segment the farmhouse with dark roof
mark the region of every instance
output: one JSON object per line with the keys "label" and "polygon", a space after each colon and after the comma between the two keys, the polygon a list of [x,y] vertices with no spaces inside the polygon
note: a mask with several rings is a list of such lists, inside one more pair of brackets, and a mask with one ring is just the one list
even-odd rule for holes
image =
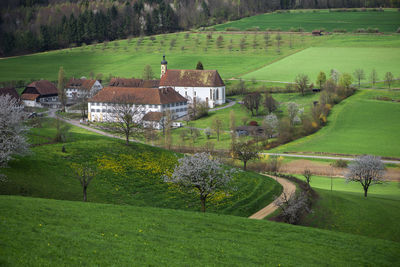
{"label": "farmhouse with dark roof", "polygon": [[22,93],[21,98],[23,101],[25,106],[37,107],[41,107],[44,105],[49,106],[53,106],[57,105],[58,97],[58,91],[56,86],[52,83],[46,80],[41,80],[33,82],[26,87]]}

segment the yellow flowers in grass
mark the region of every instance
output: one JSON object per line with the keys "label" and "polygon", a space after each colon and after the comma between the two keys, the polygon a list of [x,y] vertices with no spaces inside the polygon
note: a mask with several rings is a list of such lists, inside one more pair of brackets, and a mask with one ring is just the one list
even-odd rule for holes
{"label": "yellow flowers in grass", "polygon": [[119,157],[115,159],[105,155],[98,159],[99,168],[103,170],[107,170],[117,174],[123,175],[129,170],[136,170],[147,171],[153,174],[160,175],[168,175],[172,174],[173,169],[177,161],[176,157],[169,155],[164,153],[158,154],[147,152],[141,152],[143,153],[131,154],[123,154],[119,155]]}

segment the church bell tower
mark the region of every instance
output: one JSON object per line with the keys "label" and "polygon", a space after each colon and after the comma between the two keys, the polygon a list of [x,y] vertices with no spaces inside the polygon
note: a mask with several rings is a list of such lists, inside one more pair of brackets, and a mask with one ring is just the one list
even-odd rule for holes
{"label": "church bell tower", "polygon": [[167,61],[165,59],[165,53],[163,56],[163,60],[161,62],[161,73],[160,78],[166,73],[167,69]]}

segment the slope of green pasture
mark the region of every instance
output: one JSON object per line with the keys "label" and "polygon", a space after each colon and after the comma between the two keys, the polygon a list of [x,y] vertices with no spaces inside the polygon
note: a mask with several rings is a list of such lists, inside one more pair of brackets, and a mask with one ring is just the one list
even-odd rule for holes
{"label": "slope of green pasture", "polygon": [[[78,181],[74,179],[70,163],[89,162],[100,167],[100,172],[91,183],[88,189],[88,200],[92,202],[173,208],[199,211],[199,199],[195,193],[186,193],[171,185],[164,182],[162,175],[172,172],[179,156],[173,152],[132,142],[129,146],[124,145],[123,141],[105,137],[92,133],[77,127],[72,127],[68,139],[67,143],[52,144],[33,147],[31,155],[26,156],[10,162],[10,168],[2,169],[2,173],[7,175],[8,181],[1,185],[0,194],[15,195],[23,195],[36,197],[78,201],[82,199],[82,190]],[[255,173],[239,171],[234,177],[232,184],[233,189],[227,192],[222,192],[209,200],[207,210],[212,212],[227,213],[243,216],[248,216],[260,209],[273,200],[275,196],[280,194],[282,187],[272,179]],[[54,124],[47,120],[41,128],[31,129],[30,142],[36,144],[49,142],[55,134]],[[241,203],[237,210],[229,210],[230,206]],[[116,170],[123,169],[123,172],[111,171],[110,167]],[[61,152],[63,145],[67,153]]]}
{"label": "slope of green pasture", "polygon": [[354,183],[346,184],[344,179],[340,178],[333,178],[333,191],[330,191],[331,178],[326,177],[312,177],[311,186],[316,190],[320,197],[312,212],[302,221],[302,225],[337,231],[390,240],[400,242],[400,231],[398,227],[398,222],[400,218],[400,189],[397,182],[388,182],[385,184],[371,186],[367,198],[364,197],[361,185]]}
{"label": "slope of green pasture", "polygon": [[[216,42],[219,35],[215,34],[209,40],[206,33],[189,33],[187,39],[185,33],[152,36],[156,39],[152,42],[150,37],[143,38],[140,43],[138,38],[111,42],[106,45],[100,44],[53,51],[17,57],[0,59],[0,81],[42,79],[56,80],[59,67],[63,66],[67,77],[79,77],[83,76],[90,77],[90,72],[97,74],[102,73],[105,80],[111,74],[118,77],[141,78],[144,66],[148,64],[153,68],[154,78],[160,78],[160,63],[164,52],[170,69],[195,69],[197,62],[201,61],[205,69],[217,69],[223,78],[226,79],[258,69],[268,63],[293,53],[305,47],[313,39],[304,37],[301,43],[298,36],[291,49],[287,43],[283,43],[279,54],[272,47],[265,51],[262,34],[256,36],[257,43],[254,47],[254,34],[222,34],[221,46],[217,47]],[[239,46],[241,38],[246,38],[245,46],[243,50]],[[276,45],[272,34],[270,46]],[[176,40],[175,45],[171,47],[171,40]]]}
{"label": "slope of green pasture", "polygon": [[7,196],[0,196],[0,246],[1,250],[0,261],[2,265],[19,266],[75,266],[116,265],[120,266],[145,265],[192,266],[231,265],[296,266],[395,266],[399,264],[398,252],[400,248],[399,243],[390,241],[323,230],[264,221],[251,220],[239,217],[178,211],[174,210],[63,201]]}
{"label": "slope of green pasture", "polygon": [[273,151],[286,152],[294,151],[301,152],[322,152],[352,154],[369,154],[392,157],[400,157],[400,139],[398,134],[400,130],[400,103],[395,102],[375,100],[375,96],[393,95],[398,95],[400,92],[386,92],[383,90],[364,90],[359,92],[334,107],[328,118],[328,124],[316,133],[279,147]]}
{"label": "slope of green pasture", "polygon": [[316,47],[308,48],[295,54],[273,63],[253,72],[243,75],[243,79],[251,79],[293,82],[298,74],[307,74],[311,81],[315,83],[318,73],[322,71],[329,75],[331,69],[335,69],[342,73],[345,72],[352,74],[356,68],[362,68],[366,74],[367,79],[371,71],[374,67],[378,73],[378,77],[383,79],[386,72],[391,71],[396,77],[400,70],[400,66],[398,63],[400,60],[400,45],[396,48],[387,48],[347,47]]}
{"label": "slope of green pasture", "polygon": [[237,28],[241,30],[245,30],[251,28],[258,27],[262,30],[271,29],[280,29],[283,31],[289,31],[292,27],[296,29],[300,27],[309,32],[316,29],[324,29],[327,31],[332,31],[335,29],[344,29],[351,32],[359,28],[377,28],[382,32],[396,32],[396,31],[400,25],[400,13],[395,10],[386,10],[383,12],[375,12],[371,11],[363,12],[330,12],[327,10],[320,10],[316,12],[300,12],[278,13],[268,13],[249,17],[215,26],[216,30],[224,30],[229,27]]}

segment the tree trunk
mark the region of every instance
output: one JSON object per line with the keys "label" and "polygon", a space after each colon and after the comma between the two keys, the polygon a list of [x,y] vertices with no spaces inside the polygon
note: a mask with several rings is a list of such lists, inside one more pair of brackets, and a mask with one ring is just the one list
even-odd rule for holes
{"label": "tree trunk", "polygon": [[126,134],[126,145],[129,145],[129,134]]}
{"label": "tree trunk", "polygon": [[83,201],[86,202],[87,200],[87,186],[83,186]]}
{"label": "tree trunk", "polygon": [[206,197],[202,196],[200,196],[201,204],[201,211],[204,212],[206,211]]}
{"label": "tree trunk", "polygon": [[243,169],[245,172],[247,168],[247,161],[243,161],[244,164]]}
{"label": "tree trunk", "polygon": [[368,187],[365,187],[364,190],[364,197],[367,197]]}

